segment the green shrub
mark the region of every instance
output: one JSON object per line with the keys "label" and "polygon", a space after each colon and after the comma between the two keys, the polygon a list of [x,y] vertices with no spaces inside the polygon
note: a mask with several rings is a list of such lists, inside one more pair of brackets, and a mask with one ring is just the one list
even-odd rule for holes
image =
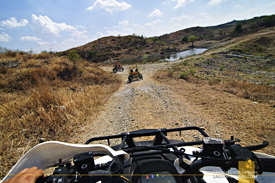
{"label": "green shrub", "polygon": [[275,25],[274,21],[275,23],[275,15],[271,15],[269,16],[268,16],[264,18],[263,17],[263,22],[266,27],[273,26]]}
{"label": "green shrub", "polygon": [[188,80],[189,77],[187,72],[182,72],[180,75],[180,79]]}
{"label": "green shrub", "polygon": [[189,71],[190,74],[194,77],[195,76],[195,72],[196,72],[194,68],[190,68]]}
{"label": "green shrub", "polygon": [[68,59],[72,62],[73,62],[74,66],[74,68],[76,68],[76,64],[80,58],[80,56],[75,52],[77,51],[74,50],[70,51],[68,55]]}
{"label": "green shrub", "polygon": [[155,42],[160,40],[158,39],[160,38],[155,37],[154,39],[153,37],[153,41],[155,41]]}
{"label": "green shrub", "polygon": [[89,61],[91,59],[96,55],[96,51],[94,50],[90,50],[88,56]]}
{"label": "green shrub", "polygon": [[218,56],[214,54],[211,54],[212,58],[217,58]]}
{"label": "green shrub", "polygon": [[182,38],[181,41],[182,42],[188,42],[188,37],[186,36]]}
{"label": "green shrub", "polygon": [[241,24],[240,22],[238,23],[237,24],[235,28],[235,32],[239,33],[243,32],[242,22]]}
{"label": "green shrub", "polygon": [[[188,62],[190,60],[186,60],[182,62],[181,61],[180,65],[184,65],[185,66],[189,65]],[[180,57],[180,59],[181,59],[181,58]]]}
{"label": "green shrub", "polygon": [[148,55],[146,54],[143,55],[143,60],[148,60]]}

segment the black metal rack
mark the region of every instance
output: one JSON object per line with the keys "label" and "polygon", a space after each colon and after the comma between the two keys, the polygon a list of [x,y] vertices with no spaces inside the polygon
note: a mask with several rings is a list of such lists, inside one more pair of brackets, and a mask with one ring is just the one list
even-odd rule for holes
{"label": "black metal rack", "polygon": [[[168,133],[175,132],[179,132],[181,136],[182,131],[188,131],[193,130],[197,131],[202,135],[205,137],[209,137],[201,128],[193,126],[194,127],[186,127],[170,129],[145,129],[131,132],[123,133],[119,135],[106,136],[102,137],[97,137],[89,139],[85,144],[88,144],[95,141],[107,140],[108,142],[109,147],[110,145],[110,140],[113,139],[120,139],[122,140],[121,144],[111,147],[117,150],[123,150],[127,152],[132,152],[135,148],[135,152],[140,151],[148,150],[148,148],[171,148],[175,149],[176,147],[185,146],[199,145],[203,144],[203,141],[188,142],[176,140],[170,140],[166,137]],[[151,141],[144,141],[141,146],[140,142],[136,142],[133,138],[140,137],[144,137],[147,136],[155,136],[153,140]]]}

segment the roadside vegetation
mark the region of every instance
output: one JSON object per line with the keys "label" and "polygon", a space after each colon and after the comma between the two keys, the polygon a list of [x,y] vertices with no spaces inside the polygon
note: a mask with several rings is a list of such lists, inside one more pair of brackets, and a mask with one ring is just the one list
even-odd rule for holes
{"label": "roadside vegetation", "polygon": [[38,54],[27,53],[20,51],[14,51],[1,48],[0,61],[0,138],[0,168],[1,178],[13,166],[20,157],[32,147],[37,144],[43,139],[47,141],[52,140],[67,141],[69,136],[75,132],[73,131],[85,123],[93,124],[92,117],[96,115],[111,95],[119,88],[122,83],[120,78],[99,68],[97,64],[88,62],[82,59],[73,51],[69,57],[57,57],[51,53],[45,52]]}
{"label": "roadside vegetation", "polygon": [[[268,102],[271,100],[275,100],[275,80],[270,79],[266,79],[265,84],[259,84],[259,82],[250,82],[245,78],[250,78],[248,74],[246,77],[243,73],[236,71],[239,69],[233,66],[231,67],[237,69],[229,71],[228,66],[220,64],[220,66],[217,66],[217,70],[210,71],[206,69],[199,67],[200,64],[194,64],[195,60],[191,60],[186,60],[165,70],[161,70],[157,72],[154,76],[155,79],[162,81],[168,81],[172,79],[177,80],[183,80],[190,83],[199,84],[203,84],[211,86],[219,86],[223,91],[228,92],[243,98],[249,99],[256,102]],[[266,68],[268,68],[273,70],[275,66],[271,66]],[[221,73],[226,71],[226,75]],[[206,62],[210,62],[208,59]],[[214,63],[218,65],[218,62]],[[258,76],[261,78],[264,76]]]}
{"label": "roadside vegetation", "polygon": [[[220,53],[207,56],[192,58],[187,58],[176,64],[172,64],[166,69],[157,71],[153,77],[157,81],[168,86],[172,90],[184,96],[188,102],[193,104],[198,107],[205,118],[212,121],[216,121],[216,125],[221,129],[212,135],[224,138],[229,138],[226,134],[234,135],[242,140],[242,144],[246,146],[261,143],[265,140],[269,141],[270,145],[261,152],[275,155],[275,137],[274,133],[275,109],[275,61],[271,59],[266,59],[241,56],[232,56],[232,51],[228,50]],[[268,49],[274,49],[271,45]],[[254,53],[258,55],[259,51]],[[250,44],[249,40],[246,44]]]}

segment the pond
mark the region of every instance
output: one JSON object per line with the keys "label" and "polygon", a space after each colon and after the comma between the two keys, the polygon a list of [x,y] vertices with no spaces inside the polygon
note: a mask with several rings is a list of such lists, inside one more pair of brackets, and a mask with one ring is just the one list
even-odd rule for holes
{"label": "pond", "polygon": [[181,58],[184,58],[191,55],[198,54],[202,53],[208,50],[209,49],[201,48],[196,48],[192,49],[181,52],[169,55],[164,59],[161,60],[172,61],[173,61],[177,60]]}

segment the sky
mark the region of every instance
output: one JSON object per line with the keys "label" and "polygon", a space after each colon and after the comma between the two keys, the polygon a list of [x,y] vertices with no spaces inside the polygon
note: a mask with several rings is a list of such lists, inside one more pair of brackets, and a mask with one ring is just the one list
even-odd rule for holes
{"label": "sky", "polygon": [[0,47],[5,47],[12,50],[31,51],[38,53],[45,51],[62,51],[88,43],[102,37],[110,36],[141,35],[148,37],[158,36],[171,33],[186,28],[197,26],[209,26],[216,25],[236,20],[240,20],[252,18],[258,16],[275,14],[275,0],[0,0]]}

